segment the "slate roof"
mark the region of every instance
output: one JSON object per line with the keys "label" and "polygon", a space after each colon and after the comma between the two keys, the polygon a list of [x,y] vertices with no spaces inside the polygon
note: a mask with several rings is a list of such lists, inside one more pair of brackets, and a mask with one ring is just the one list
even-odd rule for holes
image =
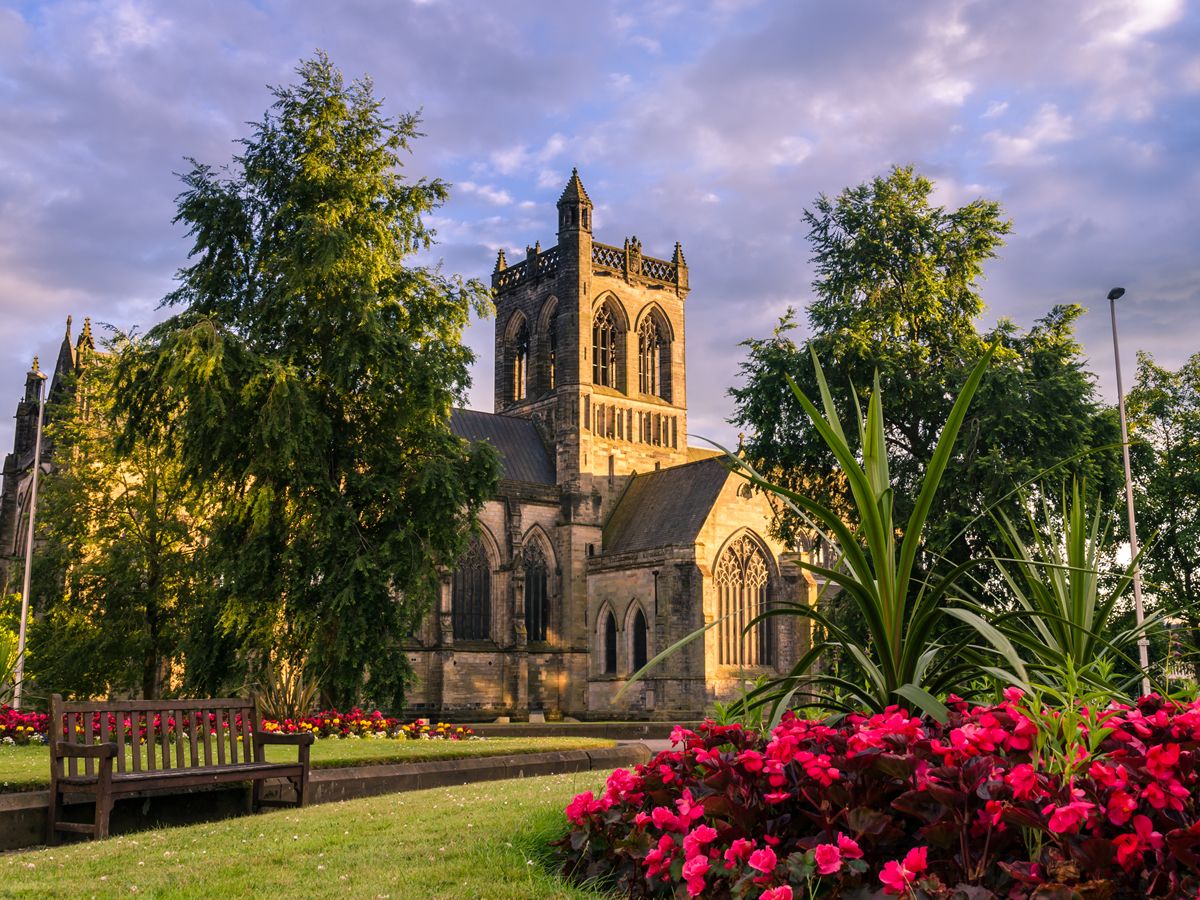
{"label": "slate roof", "polygon": [[694,542],[729,476],[729,470],[724,457],[719,456],[634,476],[610,517],[604,532],[604,551],[606,555]]}
{"label": "slate roof", "polygon": [[557,484],[554,464],[532,421],[528,419],[464,409],[453,409],[451,413],[451,429],[454,434],[470,441],[489,441],[499,452],[503,467],[503,479],[549,485]]}

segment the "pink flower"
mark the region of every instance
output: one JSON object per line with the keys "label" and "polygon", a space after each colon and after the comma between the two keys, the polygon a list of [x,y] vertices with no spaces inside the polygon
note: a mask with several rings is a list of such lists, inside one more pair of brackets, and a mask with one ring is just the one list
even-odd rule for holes
{"label": "pink flower", "polygon": [[676,800],[676,806],[679,812],[678,819],[678,830],[685,831],[691,822],[702,817],[704,813],[703,803],[696,803],[693,798],[690,789],[685,789],[680,799]]}
{"label": "pink flower", "polygon": [[750,856],[748,862],[750,867],[765,874],[769,874],[776,868],[777,862],[777,858],[775,853],[771,848],[767,847],[753,852]]}
{"label": "pink flower", "polygon": [[1074,833],[1087,818],[1094,806],[1092,802],[1082,801],[1073,801],[1063,805],[1048,804],[1043,810],[1043,815],[1050,816],[1048,826],[1051,831],[1059,834],[1068,833]]}
{"label": "pink flower", "polygon": [[880,879],[884,886],[885,893],[898,895],[906,893],[909,887],[916,879],[917,875],[927,869],[927,847],[918,847],[909,851],[902,861],[890,861],[885,864],[880,874]]}
{"label": "pink flower", "polygon": [[582,825],[587,817],[600,809],[600,805],[595,799],[592,791],[586,791],[577,795],[566,808],[565,813],[568,821],[575,825]]}
{"label": "pink flower", "polygon": [[1107,804],[1107,814],[1110,822],[1115,825],[1124,825],[1131,817],[1136,810],[1138,805],[1136,799],[1124,791],[1118,789],[1109,796]]}
{"label": "pink flower", "polygon": [[737,838],[731,844],[724,854],[727,869],[732,869],[738,863],[743,861],[748,858],[754,847],[753,842],[743,838]]}
{"label": "pink flower", "polygon": [[1169,808],[1178,811],[1183,811],[1183,799],[1189,796],[1189,790],[1177,781],[1171,780],[1166,783],[1166,790],[1158,784],[1152,783],[1146,786],[1141,793],[1142,797],[1148,800],[1151,806],[1158,810]]}
{"label": "pink flower", "polygon": [[1175,769],[1179,761],[1180,753],[1180,748],[1178,744],[1169,744],[1167,745],[1157,745],[1150,748],[1146,754],[1145,765],[1147,771],[1157,779],[1164,780],[1169,780],[1173,778]]}
{"label": "pink flower", "polygon": [[707,856],[697,855],[685,862],[682,871],[687,891],[689,896],[697,896],[705,890],[704,875],[709,871],[709,860]]}
{"label": "pink flower", "polygon": [[669,831],[684,831],[686,828],[686,824],[681,827],[677,816],[667,807],[655,807],[651,813],[651,819],[654,826],[660,830]]}
{"label": "pink flower", "polygon": [[704,846],[717,838],[717,831],[710,826],[701,824],[695,828],[684,837],[683,846],[685,858],[690,860],[697,855],[703,853]]}
{"label": "pink flower", "polygon": [[837,835],[837,846],[842,856],[848,859],[861,859],[863,856],[863,852],[855,840],[843,834]]}
{"label": "pink flower", "polygon": [[769,804],[778,804],[787,801],[791,795],[785,791],[778,791],[764,794],[764,800]]}
{"label": "pink flower", "polygon": [[915,880],[916,874],[906,869],[901,862],[893,860],[885,863],[880,873],[880,880],[884,887],[885,893],[891,895],[900,895],[906,893],[910,884]]}
{"label": "pink flower", "polygon": [[1033,766],[1027,763],[1022,763],[1012,768],[1004,777],[1005,783],[1012,787],[1015,798],[1020,800],[1027,799],[1034,795],[1038,788],[1039,780]]}
{"label": "pink flower", "polygon": [[760,896],[758,900],[793,900],[793,888],[789,885],[783,885],[765,890]]}
{"label": "pink flower", "polygon": [[670,876],[667,874],[674,856],[676,847],[670,835],[663,835],[659,840],[658,845],[645,856],[644,863],[647,869],[647,874],[650,879],[662,872],[664,880]]}
{"label": "pink flower", "polygon": [[814,852],[814,858],[818,874],[823,876],[837,873],[842,867],[842,858],[840,849],[834,844],[822,844],[817,846]]}

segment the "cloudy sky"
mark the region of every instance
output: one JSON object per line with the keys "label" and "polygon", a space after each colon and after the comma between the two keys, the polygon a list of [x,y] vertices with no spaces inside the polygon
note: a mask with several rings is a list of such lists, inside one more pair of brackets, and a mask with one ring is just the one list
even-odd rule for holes
{"label": "cloudy sky", "polygon": [[[498,248],[554,243],[554,201],[576,165],[595,204],[596,238],[615,245],[636,232],[650,255],[666,256],[680,239],[692,270],[687,326],[691,431],[729,440],[729,398],[745,338],[767,335],[783,310],[808,302],[811,270],[801,213],[815,198],[910,163],[937,182],[939,203],[960,204],[980,196],[1001,201],[1015,231],[983,285],[988,322],[1005,315],[1026,326],[1058,302],[1090,306],[1080,334],[1106,396],[1114,393],[1106,292],[1123,284],[1122,347],[1127,372],[1138,348],[1174,367],[1200,346],[1200,6],[1177,0],[930,0],[918,3],[721,0],[563,3],[358,0],[351,2],[0,2],[0,448],[11,448],[11,410],[33,353],[52,360],[68,314],[127,327],[152,323],[189,246],[171,219],[185,156],[221,164],[270,102],[266,85],[291,82],[297,61],[322,47],[349,76],[371,75],[392,114],[422,108],[425,128],[408,171],[452,181],[452,199],[436,216],[441,256],[449,270],[487,278]],[[468,336],[478,352],[472,405],[491,409],[491,322],[482,322]]]}

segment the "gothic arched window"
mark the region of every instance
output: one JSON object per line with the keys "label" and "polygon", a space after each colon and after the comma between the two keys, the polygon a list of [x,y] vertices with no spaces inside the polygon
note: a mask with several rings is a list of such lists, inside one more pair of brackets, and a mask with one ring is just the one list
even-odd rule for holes
{"label": "gothic arched window", "polygon": [[648,628],[646,618],[642,610],[638,608],[633,621],[632,634],[631,672],[636,672],[646,665],[648,658]]}
{"label": "gothic arched window", "polygon": [[593,324],[593,383],[609,387],[616,387],[617,345],[618,331],[616,323],[607,306],[602,306],[596,314]]}
{"label": "gothic arched window", "polygon": [[548,564],[544,553],[537,542],[533,541],[527,544],[524,550],[524,604],[527,639],[531,641],[543,641],[547,640],[550,605],[548,586]]}
{"label": "gothic arched window", "polygon": [[603,657],[603,674],[617,674],[617,630],[615,617],[610,609],[602,619],[601,630]]}
{"label": "gothic arched window", "polygon": [[528,392],[528,370],[530,342],[528,328],[523,319],[514,334],[512,347],[513,357],[513,400],[518,401],[526,399]]}
{"label": "gothic arched window", "polygon": [[487,554],[479,537],[475,537],[459,563],[452,580],[452,608],[453,634],[455,639],[486,639],[490,636],[491,612],[491,569]]}
{"label": "gothic arched window", "polygon": [[766,666],[773,664],[774,650],[770,619],[764,620],[746,633],[746,625],[768,608],[768,568],[761,546],[748,535],[742,535],[724,550],[716,566],[714,577],[718,594],[717,616],[721,621],[718,630],[718,662],[722,665]]}
{"label": "gothic arched window", "polygon": [[638,328],[639,377],[639,392],[662,397],[660,372],[663,338],[659,328],[653,316],[647,315]]}

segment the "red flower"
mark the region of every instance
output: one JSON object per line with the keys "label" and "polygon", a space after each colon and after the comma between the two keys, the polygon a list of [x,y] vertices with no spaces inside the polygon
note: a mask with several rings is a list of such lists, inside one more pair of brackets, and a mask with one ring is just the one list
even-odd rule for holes
{"label": "red flower", "polygon": [[861,859],[863,856],[863,852],[855,840],[843,834],[837,835],[837,846],[842,856],[848,859]]}
{"label": "red flower", "polygon": [[793,900],[793,888],[789,885],[783,885],[768,889],[759,895],[759,900]]}

